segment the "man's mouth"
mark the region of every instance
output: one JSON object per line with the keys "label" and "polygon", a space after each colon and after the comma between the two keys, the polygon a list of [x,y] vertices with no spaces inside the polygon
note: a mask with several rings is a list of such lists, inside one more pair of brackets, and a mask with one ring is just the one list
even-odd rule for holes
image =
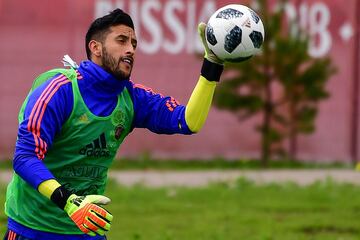
{"label": "man's mouth", "polygon": [[133,62],[133,58],[131,57],[124,57],[120,60],[123,62],[131,66],[132,68]]}

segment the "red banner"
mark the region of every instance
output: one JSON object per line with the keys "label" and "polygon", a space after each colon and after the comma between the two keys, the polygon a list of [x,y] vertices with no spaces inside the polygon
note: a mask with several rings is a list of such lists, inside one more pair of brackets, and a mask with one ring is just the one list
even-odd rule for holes
{"label": "red banner", "polygon": [[[132,16],[135,23],[139,44],[132,78],[134,82],[146,85],[163,94],[173,96],[185,105],[199,76],[201,61],[195,54],[203,51],[195,29],[200,21],[206,22],[209,16],[218,8],[235,1],[166,0],[121,0],[65,1],[55,0],[51,1],[41,0],[36,1],[0,0],[0,20],[1,52],[0,67],[3,83],[0,88],[0,157],[11,157],[14,147],[17,129],[17,112],[35,76],[48,69],[61,66],[62,55],[68,54],[79,62],[85,58],[84,36],[92,20],[107,13],[116,7],[122,8]],[[359,28],[356,22],[356,0],[340,1],[312,0],[304,1],[294,0],[287,7],[288,19],[297,19],[301,27],[307,29],[311,36],[310,53],[314,58],[330,55],[339,72],[330,79],[327,88],[332,96],[322,103],[316,126],[316,131],[313,135],[301,137],[299,145],[299,157],[304,159],[335,160],[349,161],[351,157],[351,147],[355,140],[359,137],[352,124],[357,120],[353,97],[354,93],[355,69],[354,55],[355,47],[355,35]],[[205,126],[201,132],[193,136],[159,136],[144,130],[137,130],[128,138],[119,155],[137,155],[149,152],[158,157],[191,158],[202,158],[218,156],[233,157],[258,157],[260,150],[260,137],[253,128],[258,122],[258,116],[244,122],[239,122],[231,113],[220,111],[213,107]],[[241,1],[256,10],[256,3]],[[275,9],[277,2],[273,0],[269,7]]]}

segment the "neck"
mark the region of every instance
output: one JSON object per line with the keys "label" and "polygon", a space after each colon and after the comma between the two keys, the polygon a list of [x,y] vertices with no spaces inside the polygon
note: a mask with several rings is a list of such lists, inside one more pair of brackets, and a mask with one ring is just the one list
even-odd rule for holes
{"label": "neck", "polygon": [[118,79],[114,76],[106,71],[99,65],[95,62],[90,61],[86,61],[81,64],[81,66],[80,71],[84,69],[84,73],[88,75],[90,77],[89,81],[90,80],[89,84],[91,84],[93,91],[97,92],[97,95],[110,96],[118,95],[126,84],[128,80],[129,79]]}
{"label": "neck", "polygon": [[90,60],[92,62],[101,67],[103,66],[102,63],[102,62],[101,58],[93,56],[92,56]]}

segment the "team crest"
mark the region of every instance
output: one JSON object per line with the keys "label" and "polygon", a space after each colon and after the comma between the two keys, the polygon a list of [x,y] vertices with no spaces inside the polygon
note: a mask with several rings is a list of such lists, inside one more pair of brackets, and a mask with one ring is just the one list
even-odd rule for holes
{"label": "team crest", "polygon": [[124,112],[120,109],[118,109],[113,115],[112,120],[111,118],[112,123],[115,127],[114,132],[114,136],[116,140],[118,140],[120,139],[123,132],[125,128],[126,116]]}
{"label": "team crest", "polygon": [[111,119],[111,121],[114,126],[123,125],[125,124],[125,120],[126,120],[125,114],[122,110],[118,109],[119,110],[116,110]]}
{"label": "team crest", "polygon": [[85,124],[89,123],[89,121],[88,117],[86,113],[82,114],[78,119],[78,122],[81,123],[85,123]]}
{"label": "team crest", "polygon": [[115,132],[115,139],[118,140],[120,139],[122,132],[123,134],[124,128],[122,125],[118,125],[117,127],[116,125]]}

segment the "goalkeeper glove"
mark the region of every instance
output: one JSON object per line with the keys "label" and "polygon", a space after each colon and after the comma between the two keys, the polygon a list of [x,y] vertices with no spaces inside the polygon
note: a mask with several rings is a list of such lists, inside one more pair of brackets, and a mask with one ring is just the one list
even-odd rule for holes
{"label": "goalkeeper glove", "polygon": [[202,42],[204,48],[205,54],[204,58],[205,58],[209,61],[213,63],[219,64],[222,65],[224,64],[224,61],[223,61],[216,56],[209,48],[207,44],[206,37],[205,38],[206,31],[206,27],[207,25],[205,23],[201,22],[198,26],[198,33]]}
{"label": "goalkeeper glove", "polygon": [[108,231],[109,231],[113,217],[108,211],[98,205],[105,205],[110,203],[110,199],[104,196],[100,195],[96,195],[78,196],[75,194],[71,194],[63,187],[61,186],[55,190],[51,197],[51,200],[64,210],[81,231],[91,236],[95,236],[96,234],[103,235]]}
{"label": "goalkeeper glove", "polygon": [[201,71],[201,75],[206,79],[209,81],[219,82],[221,74],[222,74],[224,66],[223,67],[224,62],[215,55],[209,48],[207,44],[206,37],[205,39],[206,24],[201,22],[198,26],[198,32],[201,40],[204,47],[205,54],[204,57],[203,65]]}

